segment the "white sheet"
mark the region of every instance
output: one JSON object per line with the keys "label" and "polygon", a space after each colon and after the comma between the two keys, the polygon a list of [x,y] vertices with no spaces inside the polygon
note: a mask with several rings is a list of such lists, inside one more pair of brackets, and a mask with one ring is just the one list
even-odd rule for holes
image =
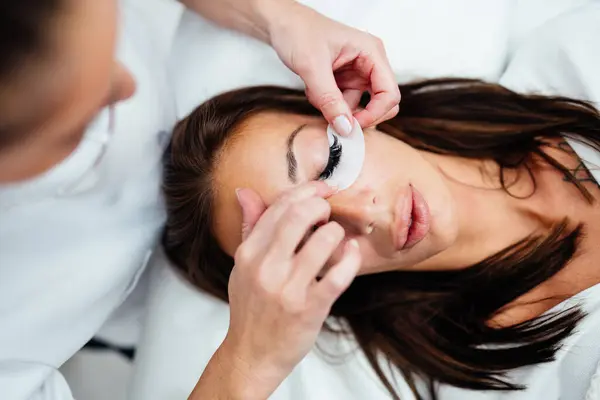
{"label": "white sheet", "polygon": [[[417,2],[406,0],[346,0],[342,8],[337,0],[304,1],[336,19],[370,31],[383,39],[399,80],[450,75],[498,80],[511,53],[540,24],[583,2],[551,0],[495,1],[465,0],[446,1],[424,0]],[[146,331],[138,351],[137,368],[132,395],[133,400],[186,398],[195,384],[204,367],[224,336],[228,325],[228,309],[226,305],[192,289],[169,270],[163,258],[155,259]],[[275,84],[301,87],[301,81],[281,65],[272,50],[261,43],[215,27],[190,14],[185,14],[174,47],[172,72],[177,95],[179,116],[184,116],[202,101],[219,92],[237,87],[258,84]],[[323,399],[389,399],[387,393],[359,353],[345,358],[342,363],[330,364],[314,350],[293,372],[271,398],[278,400]],[[403,400],[414,398],[401,380],[398,388]],[[349,350],[355,345],[345,342],[339,345]]]}

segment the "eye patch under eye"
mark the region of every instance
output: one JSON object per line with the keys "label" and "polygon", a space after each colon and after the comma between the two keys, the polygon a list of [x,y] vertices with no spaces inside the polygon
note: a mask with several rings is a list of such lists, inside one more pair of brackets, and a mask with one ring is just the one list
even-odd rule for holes
{"label": "eye patch under eye", "polygon": [[355,118],[352,133],[347,137],[343,137],[337,134],[330,124],[327,128],[327,134],[330,147],[336,140],[341,148],[341,156],[338,164],[330,177],[324,180],[330,185],[334,186],[341,190],[347,189],[356,181],[362,169],[364,162],[365,153],[364,134],[357,120]]}

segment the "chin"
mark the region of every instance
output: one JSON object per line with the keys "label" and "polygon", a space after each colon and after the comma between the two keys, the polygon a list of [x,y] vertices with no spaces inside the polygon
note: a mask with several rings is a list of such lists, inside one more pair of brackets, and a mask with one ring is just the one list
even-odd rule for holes
{"label": "chin", "polygon": [[432,228],[430,232],[430,239],[433,248],[437,248],[436,254],[449,248],[456,242],[459,231],[458,227],[459,227],[457,216],[452,207],[447,205],[446,209],[438,213],[432,217]]}
{"label": "chin", "polygon": [[386,256],[369,254],[369,255],[363,253],[363,264],[360,269],[358,275],[372,274],[375,273],[405,270],[403,271],[426,269],[421,267],[422,264],[426,264],[428,260],[445,251],[455,243],[456,235],[456,230],[449,230],[442,232],[431,231],[422,241],[418,243],[412,248],[397,252],[395,254]]}

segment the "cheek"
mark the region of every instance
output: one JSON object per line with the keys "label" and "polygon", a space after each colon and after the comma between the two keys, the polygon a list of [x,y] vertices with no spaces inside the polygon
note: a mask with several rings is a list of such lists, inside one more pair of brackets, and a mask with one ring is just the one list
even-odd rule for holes
{"label": "cheek", "polygon": [[415,172],[415,178],[413,182],[428,203],[431,218],[431,222],[429,240],[431,256],[446,249],[454,244],[458,235],[458,229],[459,225],[456,201],[449,186],[447,181],[437,167],[420,156],[422,160],[420,164],[419,170]]}
{"label": "cheek", "polygon": [[431,244],[431,252],[430,257],[438,253],[448,249],[454,245],[458,237],[459,231],[459,225],[457,212],[452,200],[449,200],[444,203],[435,204],[431,212],[432,219],[431,232],[429,240]]}
{"label": "cheek", "polygon": [[397,269],[408,269],[445,250],[454,244],[458,235],[458,220],[454,198],[440,171],[418,151],[398,140],[388,137],[370,137],[367,143],[367,152],[362,172],[356,185],[375,191],[379,203],[387,207],[394,207],[399,188],[411,184],[419,190],[428,204],[431,215],[431,226],[428,236],[416,246],[406,251],[398,252],[388,249],[383,244],[385,239],[365,236],[359,238],[363,259],[362,274]]}
{"label": "cheek", "polygon": [[410,180],[409,172],[413,169],[406,167],[411,164],[411,157],[406,154],[406,150],[400,141],[389,137],[381,137],[381,134],[372,135],[365,135],[365,149],[366,147],[365,160],[361,172],[357,180],[357,184],[366,186],[377,192],[379,198],[385,198],[388,191],[391,194],[395,193],[398,188],[407,184]]}

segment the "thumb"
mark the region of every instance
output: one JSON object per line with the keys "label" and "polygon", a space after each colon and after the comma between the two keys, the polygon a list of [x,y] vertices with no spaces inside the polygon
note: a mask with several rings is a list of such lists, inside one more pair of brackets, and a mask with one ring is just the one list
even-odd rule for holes
{"label": "thumb", "polygon": [[266,209],[266,206],[263,201],[257,193],[251,189],[246,188],[242,189],[236,189],[236,195],[242,211],[242,241],[246,240],[263,213]]}
{"label": "thumb", "polygon": [[351,133],[353,120],[351,111],[340,89],[337,85],[333,72],[332,67],[330,63],[321,63],[310,69],[300,76],[303,80],[306,86],[306,94],[311,104],[320,110],[327,121],[331,124],[338,134],[343,136],[347,136]]}

